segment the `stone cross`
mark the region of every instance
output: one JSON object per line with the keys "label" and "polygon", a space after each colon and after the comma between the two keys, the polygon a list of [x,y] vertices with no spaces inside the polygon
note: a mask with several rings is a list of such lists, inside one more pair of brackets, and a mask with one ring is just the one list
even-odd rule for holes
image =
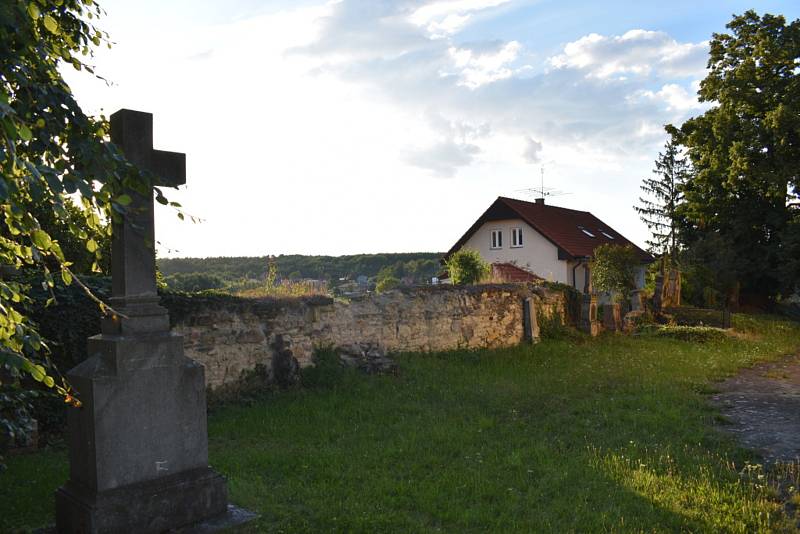
{"label": "stone cross", "polygon": [[158,305],[155,259],[154,215],[152,193],[152,186],[176,187],[185,183],[185,154],[153,149],[153,114],[123,109],[111,115],[111,139],[123,152],[127,160],[142,170],[152,174],[154,178],[147,195],[131,190],[127,191],[132,201],[121,221],[114,224],[112,243],[112,305],[127,317],[121,320],[104,321],[103,333],[119,333],[123,331],[155,331],[169,329],[165,310]]}
{"label": "stone cross", "polygon": [[58,532],[95,534],[123,532],[158,533],[199,523],[227,513],[227,486],[224,478],[208,467],[208,454],[204,367],[184,355],[182,335],[170,331],[168,311],[160,306],[156,288],[152,185],[176,186],[185,182],[185,155],[152,149],[152,114],[122,109],[111,116],[112,141],[120,147],[128,161],[156,176],[146,192],[129,191],[132,201],[124,215],[113,226],[112,257],[112,305],[120,314],[104,318],[100,335],[89,338],[87,345],[88,358],[67,374],[84,406],[69,410],[67,415],[70,468],[69,480],[56,492],[56,524]]}

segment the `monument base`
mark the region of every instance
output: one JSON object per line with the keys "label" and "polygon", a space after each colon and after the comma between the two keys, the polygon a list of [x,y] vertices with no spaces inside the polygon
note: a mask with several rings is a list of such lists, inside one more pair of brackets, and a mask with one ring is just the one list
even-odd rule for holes
{"label": "monument base", "polygon": [[126,486],[94,494],[89,490],[71,482],[67,483],[56,491],[56,525],[58,533],[72,533],[91,534],[128,532],[145,533],[158,533],[187,526],[227,514],[227,488],[225,478],[209,468],[201,468]]}

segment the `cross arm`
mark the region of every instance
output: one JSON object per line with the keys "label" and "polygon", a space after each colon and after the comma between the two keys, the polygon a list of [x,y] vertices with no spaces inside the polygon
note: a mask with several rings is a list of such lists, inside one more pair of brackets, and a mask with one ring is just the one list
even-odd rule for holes
{"label": "cross arm", "polygon": [[158,179],[156,185],[171,187],[176,187],[186,183],[186,155],[182,153],[159,150],[153,150],[151,157],[151,165],[149,170],[155,174]]}

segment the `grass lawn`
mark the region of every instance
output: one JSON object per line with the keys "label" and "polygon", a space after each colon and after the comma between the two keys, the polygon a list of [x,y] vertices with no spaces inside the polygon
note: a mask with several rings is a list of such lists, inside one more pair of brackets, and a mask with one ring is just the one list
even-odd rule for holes
{"label": "grass lawn", "polygon": [[[734,316],[735,325],[747,334],[729,339],[697,343],[652,336],[604,336],[593,341],[583,338],[556,340],[505,350],[399,356],[399,377],[368,377],[327,364],[305,374],[303,389],[267,394],[248,405],[217,408],[210,416],[211,463],[229,478],[232,501],[261,513],[261,518],[236,532],[286,531],[451,531],[484,532],[511,531],[666,531],[747,532],[792,529],[773,488],[757,476],[747,476],[746,462],[759,460],[714,429],[715,415],[704,399],[715,381],[757,361],[774,359],[800,348],[800,326],[764,317]],[[8,472],[0,475],[0,531],[52,522],[52,492],[67,475],[64,451],[46,451],[10,459]]]}

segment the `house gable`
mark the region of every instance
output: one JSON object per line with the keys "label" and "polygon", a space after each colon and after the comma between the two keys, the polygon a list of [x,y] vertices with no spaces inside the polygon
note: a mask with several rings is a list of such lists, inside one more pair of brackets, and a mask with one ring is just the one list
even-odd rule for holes
{"label": "house gable", "polygon": [[[486,220],[476,229],[472,233],[463,244],[461,248],[470,248],[478,251],[484,261],[492,264],[499,263],[511,263],[530,271],[545,279],[566,283],[568,279],[567,262],[559,258],[559,248],[519,217],[511,218]],[[522,246],[513,247],[512,234],[513,229],[521,229],[522,239]],[[502,232],[502,246],[494,247],[493,232]]]}
{"label": "house gable", "polygon": [[494,222],[518,219],[522,220],[544,238],[551,242],[558,250],[558,259],[571,259],[571,256],[556,243],[524,218],[506,202],[504,197],[499,197],[492,204],[461,237],[445,255],[445,259],[455,252],[463,248],[472,235],[484,224],[488,222]]}

